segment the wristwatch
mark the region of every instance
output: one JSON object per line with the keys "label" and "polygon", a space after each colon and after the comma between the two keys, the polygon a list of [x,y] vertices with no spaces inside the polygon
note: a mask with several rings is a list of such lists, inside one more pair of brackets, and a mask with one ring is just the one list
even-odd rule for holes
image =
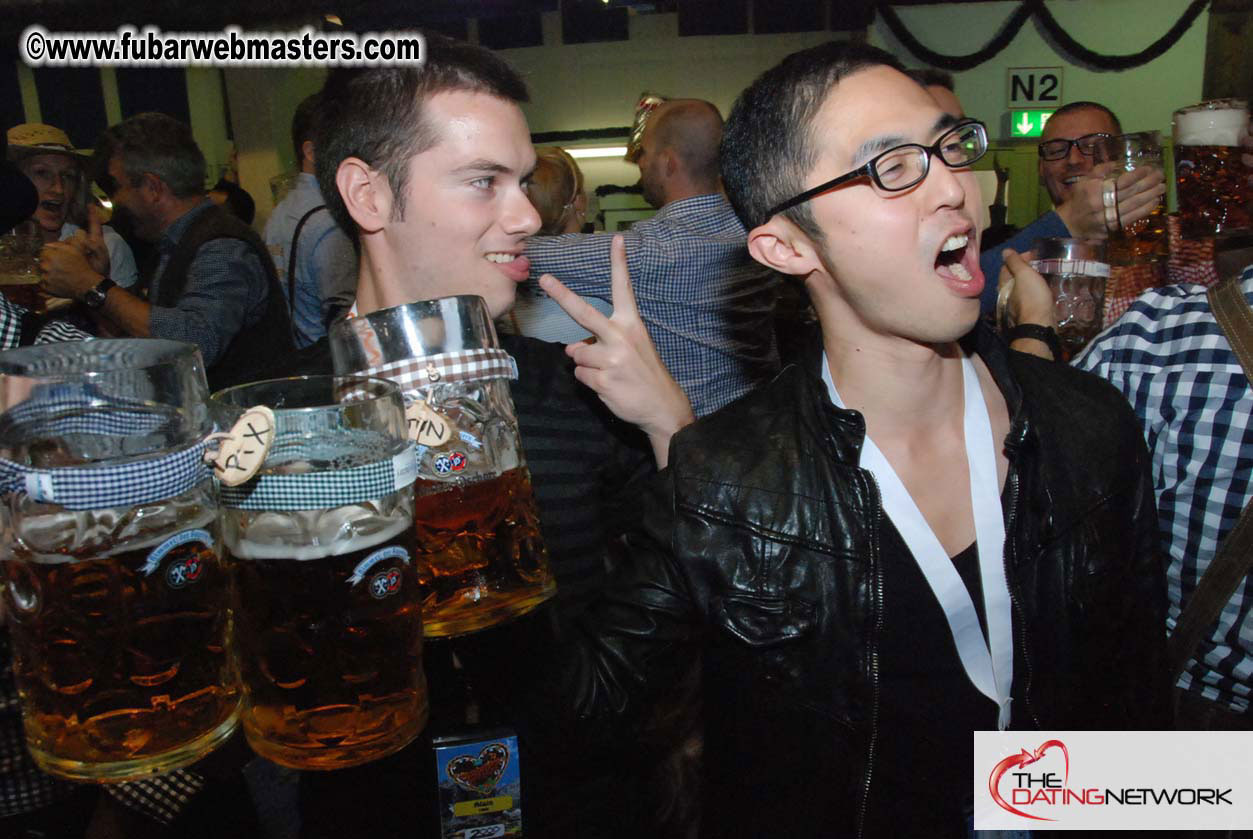
{"label": "wristwatch", "polygon": [[1006,342],[1011,343],[1018,338],[1028,338],[1037,340],[1047,345],[1052,353],[1054,360],[1063,360],[1063,355],[1059,337],[1055,329],[1038,324],[1024,323],[1012,327],[1006,335]]}
{"label": "wristwatch", "polygon": [[116,287],[116,283],[107,276],[94,287],[85,292],[80,299],[83,304],[89,308],[94,309],[100,309],[106,301],[108,291],[112,288]]}

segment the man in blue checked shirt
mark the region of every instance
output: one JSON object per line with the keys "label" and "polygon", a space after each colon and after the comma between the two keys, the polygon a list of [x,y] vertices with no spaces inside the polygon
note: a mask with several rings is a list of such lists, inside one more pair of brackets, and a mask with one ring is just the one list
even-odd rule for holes
{"label": "man in blue checked shirt", "polygon": [[[750,258],[746,246],[746,232],[720,188],[718,147],[722,134],[722,118],[712,103],[683,99],[664,102],[649,117],[636,157],[644,199],[660,211],[652,218],[635,224],[624,236],[631,281],[641,317],[666,367],[688,396],[697,417],[710,413],[770,379],[779,368],[773,325],[777,276]],[[610,236],[602,233],[531,237],[526,247],[531,279],[520,291],[520,300],[542,293],[534,284],[542,274],[553,274],[578,295],[610,299]]]}
{"label": "man in blue checked shirt", "polygon": [[[1114,326],[1098,337],[1074,365],[1106,378],[1128,397],[1142,423],[1151,450],[1163,545],[1169,557],[1167,629],[1173,633],[1184,607],[1253,493],[1253,393],[1239,361],[1213,315],[1205,286],[1186,284],[1151,290],[1142,295]],[[1253,683],[1253,581],[1246,577],[1195,649],[1176,685],[1179,692],[1178,724],[1181,729],[1253,729],[1250,701]],[[1251,264],[1238,279],[1245,301],[1253,301],[1253,268]]]}
{"label": "man in blue checked shirt", "polygon": [[[1167,631],[1173,633],[1190,597],[1253,494],[1253,390],[1211,308],[1206,286],[1180,284],[1147,291],[1072,363],[1106,379],[1127,397],[1141,423],[1150,450],[1163,549],[1169,559]],[[1177,727],[1184,730],[1253,728],[1253,580],[1246,577],[1198,644],[1176,684],[1178,696]],[[1006,252],[1006,264],[1014,275],[1016,294],[1050,295],[1044,281],[1013,253]],[[1247,303],[1253,300],[1253,265],[1248,265],[1236,279]],[[1253,172],[1253,129],[1243,136],[1244,163]],[[1248,252],[1228,252],[1225,260]]]}

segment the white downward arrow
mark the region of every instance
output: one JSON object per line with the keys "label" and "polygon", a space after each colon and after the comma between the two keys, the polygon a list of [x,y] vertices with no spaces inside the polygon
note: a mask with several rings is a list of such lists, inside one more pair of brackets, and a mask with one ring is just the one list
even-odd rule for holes
{"label": "white downward arrow", "polygon": [[1016,127],[1017,127],[1021,135],[1028,135],[1032,127],[1032,122],[1028,114],[1024,112],[1021,117],[1021,118]]}

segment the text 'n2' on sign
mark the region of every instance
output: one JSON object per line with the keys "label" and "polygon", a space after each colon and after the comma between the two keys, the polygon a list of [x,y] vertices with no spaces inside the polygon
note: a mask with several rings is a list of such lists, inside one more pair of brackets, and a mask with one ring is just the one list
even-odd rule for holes
{"label": "text 'n2' on sign", "polygon": [[1061,67],[1023,67],[1025,68],[1007,68],[1007,109],[1056,109],[1064,102],[1062,89],[1063,71]]}
{"label": "text 'n2' on sign", "polygon": [[1010,138],[1028,138],[1041,136],[1044,125],[1052,115],[1053,110],[1017,110],[1009,112]]}

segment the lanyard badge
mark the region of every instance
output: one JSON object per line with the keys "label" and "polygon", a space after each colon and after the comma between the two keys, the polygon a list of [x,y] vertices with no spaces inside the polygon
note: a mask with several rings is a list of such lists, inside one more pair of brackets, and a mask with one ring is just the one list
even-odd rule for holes
{"label": "lanyard badge", "polygon": [[[1005,530],[997,479],[994,442],[990,420],[972,360],[967,357],[962,359],[964,398],[964,432],[981,579],[990,644],[985,641],[971,596],[949,557],[887,458],[867,434],[862,449],[860,466],[873,474],[880,488],[884,510],[901,535],[942,608],[964,670],[974,687],[998,705],[998,729],[1007,729],[1010,720],[1013,650],[1011,605],[1003,561]],[[845,408],[831,377],[824,354],[822,374],[834,405]]]}

